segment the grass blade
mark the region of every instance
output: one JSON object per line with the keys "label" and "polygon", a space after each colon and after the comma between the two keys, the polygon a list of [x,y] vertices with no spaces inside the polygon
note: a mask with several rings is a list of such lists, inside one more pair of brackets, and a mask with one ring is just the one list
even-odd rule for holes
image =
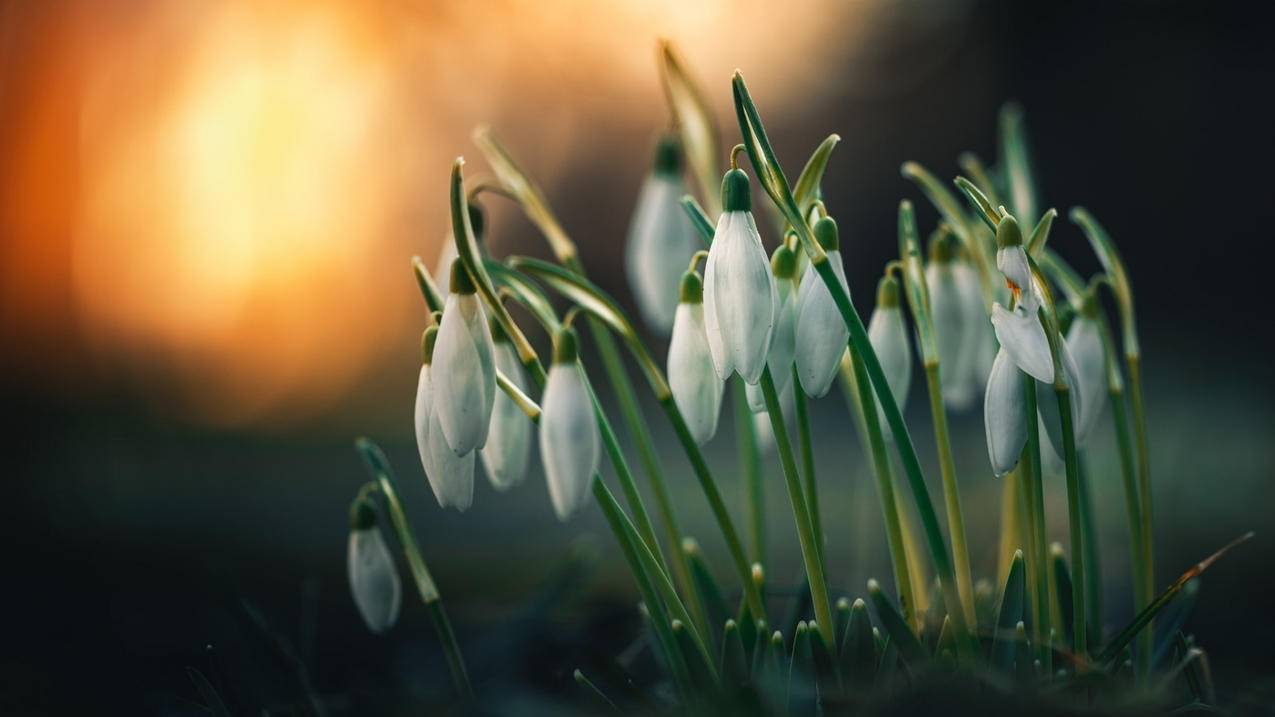
{"label": "grass blade", "polygon": [[996,616],[991,651],[991,666],[1003,672],[1009,672],[1013,665],[1017,648],[1016,626],[1021,625],[1024,619],[1024,604],[1026,588],[1023,552],[1020,550],[1015,552],[1003,592],[1000,606]]}
{"label": "grass blade", "polygon": [[893,605],[884,594],[876,580],[868,580],[869,597],[872,601],[878,617],[890,639],[891,644],[895,645],[900,656],[910,664],[920,664],[928,659],[922,644]]}

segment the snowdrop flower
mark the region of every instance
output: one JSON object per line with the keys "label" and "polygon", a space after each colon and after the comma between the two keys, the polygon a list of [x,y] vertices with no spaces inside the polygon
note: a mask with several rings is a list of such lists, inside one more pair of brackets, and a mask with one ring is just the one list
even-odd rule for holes
{"label": "snowdrop flower", "polygon": [[449,294],[439,329],[433,363],[435,375],[434,396],[435,408],[446,444],[459,456],[463,456],[486,444],[496,391],[493,344],[486,316],[467,271],[459,260],[453,263]]}
{"label": "snowdrop flower", "polygon": [[952,271],[961,301],[964,325],[970,334],[966,348],[968,352],[966,362],[974,394],[983,388],[998,348],[993,330],[984,303],[979,275],[969,256],[963,250],[952,264]]}
{"label": "snowdrop flower", "polygon": [[985,429],[991,465],[996,476],[1003,476],[1011,471],[1018,462],[1027,438],[1023,375],[1006,349],[1002,347],[997,354],[987,381],[984,403]]}
{"label": "snowdrop flower", "polygon": [[[888,385],[901,411],[908,397],[912,370],[910,339],[899,300],[900,289],[898,280],[887,274],[879,283],[876,305],[870,318],[868,326],[869,340],[881,364]],[[877,407],[879,421],[884,437],[889,438],[892,434],[879,401]]]}
{"label": "snowdrop flower", "polygon": [[1043,383],[1052,384],[1054,380],[1054,366],[1046,335],[1037,313],[1040,304],[1035,291],[1026,254],[1023,248],[1021,233],[1014,218],[1008,215],[1001,219],[997,229],[997,264],[1017,302],[1011,312],[998,303],[993,304],[991,320],[998,340],[1019,368]]}
{"label": "snowdrop flower", "polygon": [[[970,322],[971,316],[955,270],[956,263],[953,250],[953,238],[945,233],[932,239],[929,246],[930,257],[925,272],[929,303],[940,367],[941,393],[945,405],[954,410],[963,410],[973,403],[976,391],[972,365],[977,337]],[[980,302],[977,323],[981,324],[985,321]]]}
{"label": "snowdrop flower", "polygon": [[1106,384],[1106,357],[1097,316],[1097,308],[1093,297],[1089,296],[1071,324],[1064,342],[1070,355],[1074,359],[1077,376],[1073,393],[1081,395],[1085,413],[1078,425],[1078,445],[1086,440],[1102,413]]}
{"label": "snowdrop flower", "polygon": [[[514,401],[502,391],[498,391],[494,403],[487,444],[480,450],[480,456],[490,482],[495,489],[502,491],[521,483],[526,473],[532,437],[533,424]],[[523,367],[512,344],[507,335],[494,319],[490,324],[494,345],[495,367],[520,389],[527,391],[528,385]]]}
{"label": "snowdrop flower", "polygon": [[347,550],[348,576],[353,597],[359,612],[372,633],[382,633],[394,625],[398,617],[401,601],[401,582],[392,556],[378,528],[373,504],[366,497],[359,497],[351,507],[351,528]]}
{"label": "snowdrop flower", "polygon": [[722,186],[723,213],[719,219],[705,268],[704,285],[704,311],[705,325],[715,369],[723,381],[737,371],[746,383],[757,383],[765,367],[775,318],[776,290],[757,228],[750,210],[749,180],[742,170],[733,168],[724,175]]}
{"label": "snowdrop flower", "polygon": [[[1076,444],[1078,448],[1084,441],[1097,413],[1094,409],[1101,404],[1089,401],[1090,388],[1068,344],[1062,341],[1058,348],[1060,361],[1069,390]],[[1064,445],[1062,438],[1061,421],[1056,395],[1052,385],[1037,383],[1037,396],[1038,412],[1043,441],[1058,459],[1057,464],[1065,466],[1062,458]],[[1099,394],[1104,384],[1099,383]],[[1100,380],[1104,374],[1099,374]]]}
{"label": "snowdrop flower", "polygon": [[461,511],[467,510],[472,503],[473,489],[474,451],[458,457],[445,440],[436,408],[437,393],[434,389],[434,372],[432,364],[438,329],[431,326],[425,333],[423,340],[423,363],[419,377],[414,416],[414,424],[419,456],[428,481],[440,507],[454,507]]}
{"label": "snowdrop flower", "polygon": [[704,322],[703,287],[699,275],[693,271],[687,271],[682,278],[667,361],[667,373],[674,400],[696,442],[702,445],[713,437],[717,429],[723,392],[723,382],[714,368]]}
{"label": "snowdrop flower", "polygon": [[597,470],[600,456],[600,438],[593,406],[582,369],[577,360],[577,341],[573,330],[564,327],[555,338],[552,362],[542,399],[542,413],[539,435],[540,449],[551,499],[558,518],[564,522],[586,502],[593,477]]}
{"label": "snowdrop flower", "polygon": [[[807,268],[798,293],[795,362],[802,389],[811,397],[817,398],[827,394],[839,368],[841,358],[847,349],[849,333],[824,281],[811,266]],[[827,257],[843,290],[849,293],[841,257],[836,222],[828,216],[817,221],[814,226],[815,237],[827,253]]]}
{"label": "snowdrop flower", "polygon": [[681,205],[681,199],[688,193],[682,178],[682,153],[676,138],[669,136],[661,139],[657,146],[654,167],[642,186],[628,233],[625,264],[629,282],[642,316],[653,331],[666,335],[674,323],[678,302],[679,280],[685,266],[701,243]]}
{"label": "snowdrop flower", "polygon": [[[777,395],[783,396],[792,377],[795,348],[795,333],[797,320],[796,299],[798,293],[795,282],[797,275],[798,255],[782,243],[771,256],[771,269],[776,288],[775,322],[767,362]],[[766,411],[764,396],[759,384],[745,384],[748,405],[753,414]]]}

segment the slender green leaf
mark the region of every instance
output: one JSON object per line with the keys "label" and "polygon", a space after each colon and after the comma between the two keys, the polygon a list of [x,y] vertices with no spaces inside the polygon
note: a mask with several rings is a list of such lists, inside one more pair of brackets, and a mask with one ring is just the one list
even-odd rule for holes
{"label": "slender green leaf", "polygon": [[991,651],[991,666],[1003,672],[1009,672],[1013,666],[1016,650],[1016,641],[1015,626],[1023,622],[1026,585],[1023,552],[1020,550],[1015,552],[1003,592],[1000,607],[997,613]]}
{"label": "slender green leaf", "polygon": [[1010,199],[1014,214],[1024,222],[1036,221],[1037,214],[1037,195],[1022,109],[1017,103],[1008,103],[1001,110],[999,121],[1002,162],[1006,173]]}
{"label": "slender green leaf", "polygon": [[706,246],[711,245],[715,232],[715,228],[713,222],[694,198],[688,195],[682,198],[681,203],[698,234]]}
{"label": "slender green leaf", "polygon": [[979,217],[989,229],[995,232],[1000,219],[1000,215],[996,205],[983,192],[978,186],[963,176],[958,176],[953,183],[961,190],[975,211],[975,215]]}
{"label": "slender green leaf", "polygon": [[697,542],[691,536],[683,539],[682,549],[686,558],[692,576],[704,601],[710,625],[715,626],[725,624],[730,616],[730,612],[719,585],[714,577]]}
{"label": "slender green leaf", "polygon": [[733,619],[727,619],[724,625],[723,632],[720,670],[724,684],[728,687],[741,687],[747,684],[750,675],[743,642],[738,625]]}
{"label": "slender green leaf", "polygon": [[1047,242],[1052,224],[1057,215],[1057,210],[1051,208],[1043,215],[1034,229],[1027,241],[1027,252],[1034,257],[1039,257],[1044,250]]}
{"label": "slender green leaf", "polygon": [[720,179],[720,133],[711,108],[701,87],[690,74],[680,54],[670,41],[661,41],[660,46],[660,60],[661,76],[669,105],[677,125],[692,173],[706,203],[719,212],[717,186]]}
{"label": "slender green leaf", "polygon": [[230,717],[230,712],[217,691],[202,673],[197,668],[187,667],[187,673],[199,692],[204,701],[207,708],[217,717]]}
{"label": "slender green leaf", "polygon": [[580,669],[575,669],[573,675],[577,684],[584,688],[611,711],[618,713],[621,712],[614,702],[608,697],[591,681],[586,677]]}
{"label": "slender green leaf", "polygon": [[869,596],[876,610],[879,619],[904,660],[910,664],[919,664],[926,661],[927,657],[923,646],[894,606],[884,594],[875,580],[868,580]]}
{"label": "slender green leaf", "polygon": [[473,132],[473,140],[483,153],[488,163],[506,191],[515,197],[529,218],[542,232],[559,262],[568,262],[577,256],[576,247],[557,220],[540,189],[515,161],[509,151],[498,139],[489,126],[479,126]]}
{"label": "slender green leaf", "polygon": [[808,216],[816,200],[820,198],[820,187],[822,178],[825,172],[833,150],[840,141],[839,135],[831,134],[818,146],[806,164],[793,187],[793,197],[802,216]]}
{"label": "slender green leaf", "polygon": [[856,599],[850,610],[850,616],[843,641],[843,645],[840,657],[843,675],[849,685],[853,688],[862,688],[871,684],[875,673],[876,652],[871,621],[866,604],[862,599]]}

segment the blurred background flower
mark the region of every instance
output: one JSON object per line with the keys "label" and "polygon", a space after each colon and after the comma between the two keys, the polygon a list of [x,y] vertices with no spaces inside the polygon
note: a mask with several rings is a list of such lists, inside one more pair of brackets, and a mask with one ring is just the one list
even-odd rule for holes
{"label": "blurred background flower", "polygon": [[[182,667],[207,661],[206,642],[228,655],[227,680],[243,679],[252,657],[221,607],[222,594],[252,597],[296,644],[318,687],[370,710],[365,685],[417,678],[437,655],[421,613],[409,605],[388,638],[367,637],[342,586],[347,503],[363,477],[348,439],[363,431],[384,438],[444,593],[453,597],[463,644],[514,613],[575,535],[603,531],[597,514],[558,526],[539,475],[505,494],[478,480],[474,508],[462,516],[436,510],[415,459],[410,418],[424,315],[407,265],[414,253],[432,263],[447,229],[446,182],[451,160],[466,154],[471,177],[484,170],[469,137],[473,125],[489,122],[544,189],[597,281],[633,309],[622,267],[624,234],[658,134],[669,125],[655,64],[656,38],[671,38],[709,91],[729,144],[736,136],[727,78],[742,67],[790,173],[829,131],[843,136],[824,183],[828,207],[839,223],[848,279],[865,313],[882,266],[893,252],[896,201],[920,196],[897,170],[909,158],[951,177],[959,151],[971,149],[993,162],[996,111],[1007,98],[1023,102],[1046,206],[1088,205],[1114,235],[1134,275],[1146,353],[1162,581],[1244,529],[1264,527],[1275,451],[1266,285],[1232,279],[1237,255],[1256,268],[1269,258],[1273,110],[1266,94],[1275,62],[1264,24],[1247,3],[1108,3],[1045,9],[1012,2],[790,0],[786,3],[561,0],[473,2],[127,1],[0,2],[0,397],[11,416],[9,477],[18,574],[40,590],[17,596],[24,616],[0,661],[16,704],[179,705],[191,695]],[[1274,552],[1261,535],[1204,589],[1194,625],[1225,687],[1227,653],[1258,675],[1272,667],[1270,652],[1247,647],[1275,639],[1266,564]],[[819,451],[824,500],[846,512],[827,526],[838,593],[859,594],[868,575],[889,575],[870,479],[857,448]],[[977,415],[954,423],[967,505],[997,505]],[[486,199],[493,252],[545,253],[532,227],[502,199]],[[1115,590],[1126,573],[1118,484],[1098,481],[1101,532],[1113,547],[1102,566]],[[674,482],[681,516],[713,559],[722,555],[690,478]],[[817,445],[842,446],[851,426],[838,398],[816,403]],[[994,563],[995,519],[970,522],[976,574]],[[616,596],[630,613],[630,585],[605,564],[585,595]],[[1052,243],[1088,271],[1095,268],[1076,230],[1060,221]],[[774,554],[797,555],[790,523],[772,524]],[[519,675],[551,684],[566,677],[531,659]],[[710,443],[709,460],[734,461],[729,430]],[[1096,440],[1091,453],[1100,470],[1111,454],[1110,440]],[[74,672],[81,691],[54,689]],[[923,234],[935,217],[920,201]],[[1111,620],[1127,617],[1112,597]],[[688,471],[670,458],[674,479]]]}

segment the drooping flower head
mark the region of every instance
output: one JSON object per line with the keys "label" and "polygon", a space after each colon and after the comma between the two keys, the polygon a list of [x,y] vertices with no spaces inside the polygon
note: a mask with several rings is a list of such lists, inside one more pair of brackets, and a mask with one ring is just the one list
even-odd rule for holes
{"label": "drooping flower head", "polygon": [[419,456],[429,484],[441,508],[453,507],[461,511],[467,510],[472,503],[473,487],[474,451],[458,456],[446,442],[441,427],[436,403],[437,391],[433,364],[438,328],[431,326],[425,331],[422,342],[423,363],[419,376],[414,415],[414,426]]}
{"label": "drooping flower head", "polygon": [[[841,358],[847,349],[849,332],[828,288],[813,266],[808,266],[802,280],[797,299],[797,321],[795,339],[795,362],[802,389],[810,397],[821,397],[828,392],[839,368]],[[830,217],[824,217],[815,222],[813,229],[816,238],[827,254],[827,258],[844,292],[849,292],[839,247],[839,238],[836,222]]]}
{"label": "drooping flower head", "polygon": [[979,336],[970,321],[973,317],[980,325],[986,321],[980,301],[977,317],[971,316],[958,279],[955,240],[947,231],[941,231],[929,242],[929,260],[924,271],[929,298],[929,308],[940,365],[939,371],[942,397],[945,405],[954,410],[963,410],[974,402],[976,381],[973,376],[971,363],[974,358],[975,342]]}
{"label": "drooping flower head", "polygon": [[704,321],[703,286],[698,274],[692,270],[683,274],[667,362],[667,373],[674,400],[696,442],[702,445],[713,437],[717,429],[723,392],[723,382],[714,367]]}
{"label": "drooping flower head", "polygon": [[[506,490],[520,483],[526,475],[532,439],[533,424],[514,401],[502,391],[497,391],[486,445],[478,451],[491,485],[498,490]],[[491,320],[490,325],[494,348],[495,368],[520,389],[525,391],[529,388],[525,372],[510,339],[497,321]]]}
{"label": "drooping flower head", "polygon": [[460,457],[486,444],[496,390],[493,342],[485,313],[473,283],[462,263],[458,259],[453,265],[450,286],[451,290],[442,317],[433,359],[435,375],[435,407],[446,443]]}
{"label": "drooping flower head", "polygon": [[[898,279],[888,274],[879,281],[876,303],[868,324],[869,340],[879,360],[889,388],[900,410],[905,406],[909,392],[912,370],[912,355],[909,334],[900,304],[900,287]],[[889,437],[893,434],[884,415],[883,408],[877,403],[878,419],[884,436]]]}
{"label": "drooping flower head", "polygon": [[683,159],[681,147],[676,137],[669,135],[661,138],[656,147],[654,167],[642,186],[628,233],[625,267],[630,285],[643,318],[651,329],[661,334],[667,334],[673,325],[678,301],[678,285],[682,272],[693,254],[701,245],[693,226],[681,206],[681,200],[687,193],[683,178]]}
{"label": "drooping flower head", "polygon": [[737,371],[746,383],[757,383],[765,366],[775,319],[776,290],[767,257],[751,212],[749,180],[742,170],[732,168],[724,176],[722,186],[723,213],[719,219],[706,263],[704,281],[704,310],[705,326],[716,372],[723,381]]}
{"label": "drooping flower head", "polygon": [[368,628],[374,633],[382,633],[394,625],[398,617],[401,601],[401,582],[393,559],[377,525],[374,505],[368,498],[361,496],[351,505],[351,529],[347,546],[347,571],[352,595],[359,612]]}
{"label": "drooping flower head", "polygon": [[565,521],[586,502],[593,477],[597,470],[600,457],[601,441],[591,398],[578,358],[577,339],[574,331],[568,327],[559,331],[554,340],[553,361],[548,375],[541,405],[542,413],[539,435],[541,455],[552,503],[559,519]]}
{"label": "drooping flower head", "polygon": [[[798,255],[784,242],[771,255],[771,270],[776,288],[775,322],[767,360],[777,395],[783,395],[789,386],[793,372],[797,315],[797,280]],[[745,384],[747,402],[752,413],[764,412],[766,408],[763,392],[759,384]]]}

